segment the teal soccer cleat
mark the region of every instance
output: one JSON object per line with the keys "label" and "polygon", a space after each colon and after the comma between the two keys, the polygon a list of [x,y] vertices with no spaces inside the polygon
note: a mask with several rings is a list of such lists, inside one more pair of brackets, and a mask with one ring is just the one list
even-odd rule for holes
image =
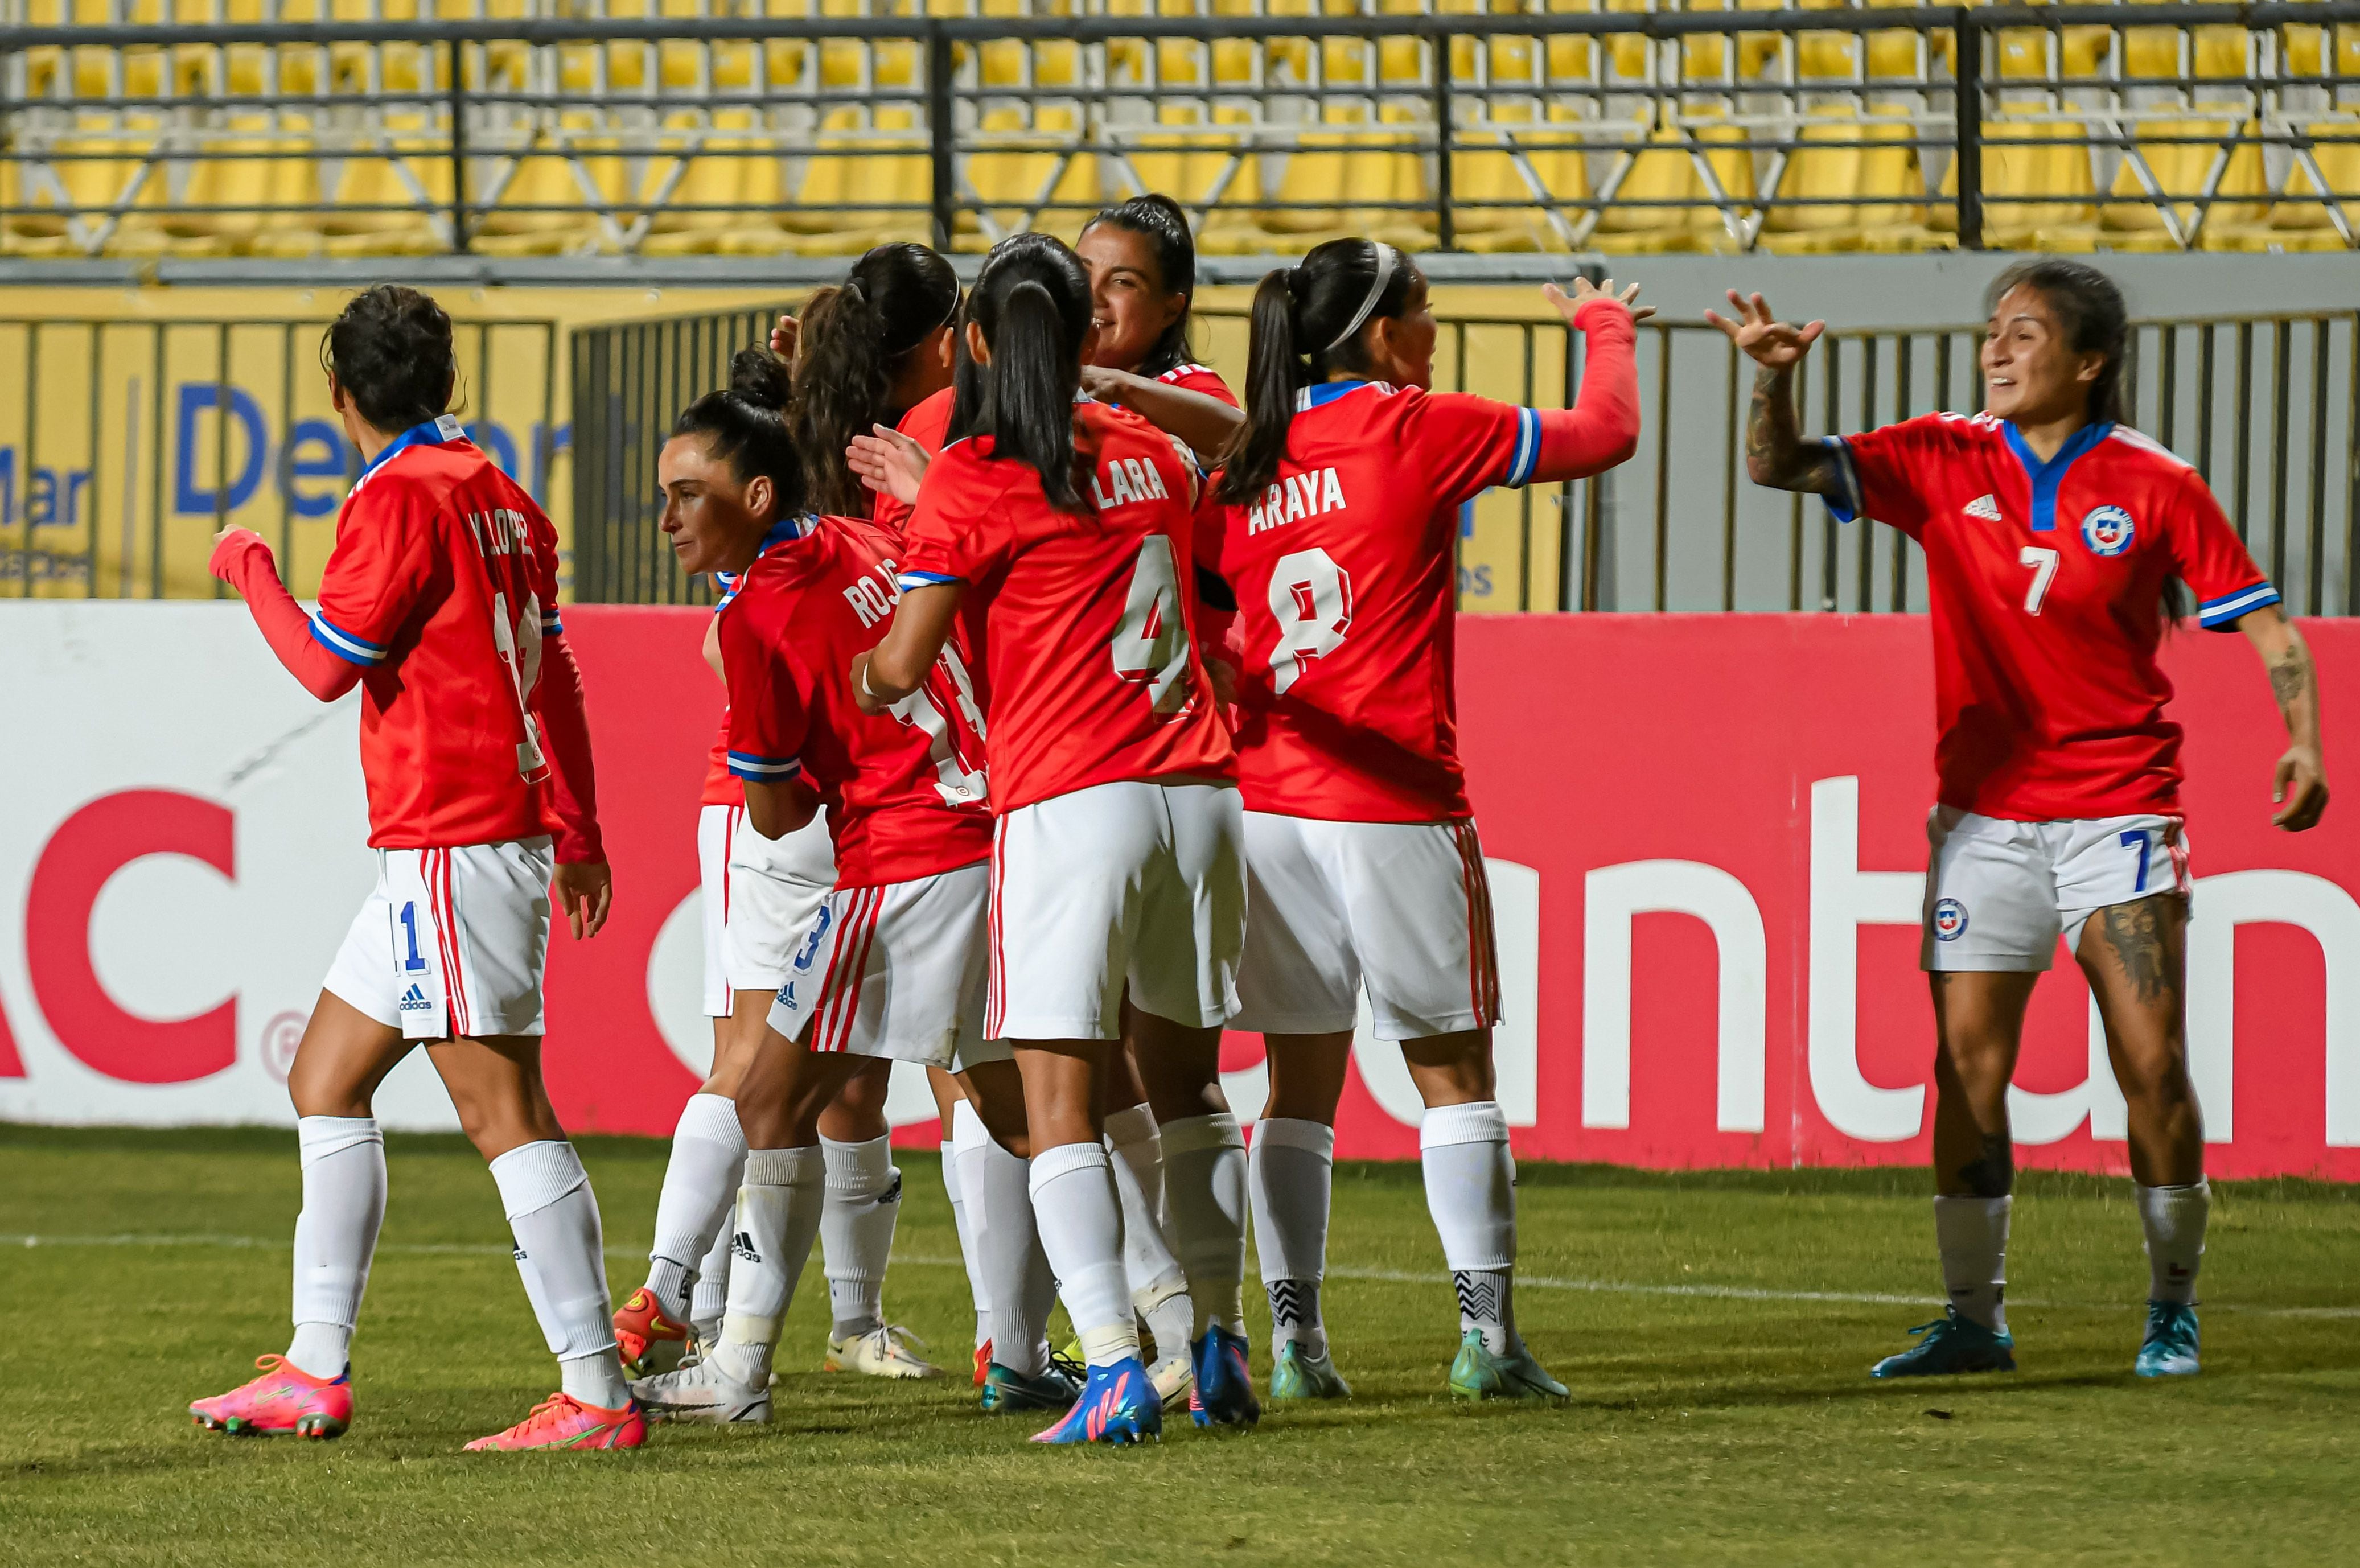
{"label": "teal soccer cleat", "polygon": [[2144,1339],[2135,1363],[2135,1373],[2143,1377],[2183,1377],[2195,1375],[2200,1371],[2198,1319],[2192,1305],[2150,1300]]}
{"label": "teal soccer cleat", "polygon": [[1488,1351],[1480,1329],[1466,1330],[1450,1370],[1448,1383],[1452,1396],[1469,1399],[1563,1399],[1570,1397],[1568,1388],[1549,1375],[1520,1342],[1514,1351],[1502,1356]]}
{"label": "teal soccer cleat", "polygon": [[1328,1353],[1308,1354],[1300,1343],[1290,1341],[1279,1346],[1270,1380],[1270,1397],[1273,1402],[1306,1400],[1340,1400],[1351,1398],[1351,1388],[1337,1370]]}
{"label": "teal soccer cleat", "polygon": [[1871,1369],[1872,1376],[1882,1378],[2016,1370],[2012,1337],[2005,1329],[1994,1331],[1949,1308],[1944,1318],[1911,1328],[1908,1332],[1925,1335],[1917,1345],[1879,1361]]}
{"label": "teal soccer cleat", "polygon": [[987,1367],[980,1400],[981,1409],[989,1414],[1070,1410],[1079,1391],[1081,1382],[1053,1363],[1047,1374],[1038,1377],[1024,1374],[995,1361]]}

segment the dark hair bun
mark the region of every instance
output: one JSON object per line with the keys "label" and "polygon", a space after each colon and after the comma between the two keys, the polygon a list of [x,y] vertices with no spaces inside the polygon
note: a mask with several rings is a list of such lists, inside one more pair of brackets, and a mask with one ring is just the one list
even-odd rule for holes
{"label": "dark hair bun", "polygon": [[729,393],[762,408],[783,411],[789,399],[791,378],[789,366],[764,346],[751,345],[739,350],[732,358]]}

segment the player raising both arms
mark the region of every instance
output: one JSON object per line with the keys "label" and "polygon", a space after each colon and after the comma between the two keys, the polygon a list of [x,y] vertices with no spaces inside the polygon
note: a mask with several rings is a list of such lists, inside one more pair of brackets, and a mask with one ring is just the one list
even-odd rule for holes
{"label": "player raising both arms", "polygon": [[[781,517],[785,538],[750,561],[717,616],[730,696],[730,768],[746,784],[747,822],[766,839],[796,833],[825,805],[835,845],[836,887],[801,937],[740,1081],[736,1100],[748,1146],[735,1225],[737,1246],[720,1340],[705,1356],[636,1386],[653,1410],[676,1418],[721,1422],[768,1421],[770,1359],[798,1277],[821,1225],[830,1179],[818,1135],[820,1114],[866,1062],[904,1059],[936,1066],[1007,1055],[980,1040],[989,838],[979,711],[957,647],[944,648],[921,688],[885,715],[858,712],[839,672],[873,645],[891,608],[894,536],[862,520],[804,514],[803,466],[787,434],[785,367],[759,348],[738,354],[730,389],[703,397],[682,414],[662,459],[664,471],[717,489],[742,488],[739,512],[752,520]],[[733,554],[743,559],[752,522],[730,531]]]}
{"label": "player raising both arms", "polygon": [[2262,657],[2291,739],[2276,771],[2279,827],[2308,830],[2325,808],[2317,681],[2306,645],[2195,470],[2123,422],[2127,310],[2114,283],[2083,263],[2046,259],[2014,267],[1994,285],[1982,357],[1988,408],[1973,417],[1934,413],[1845,439],[1801,436],[1793,398],[1793,371],[1824,326],[1777,321],[1761,297],[1729,295],[1738,318],[1710,317],[1760,365],[1747,435],[1748,472],[1758,485],[1821,495],[1839,519],[1872,518],[1899,528],[1926,550],[1937,677],[1939,803],[1932,814],[1922,964],[1929,975],[1936,1026],[1935,1221],[1950,1309],[1917,1345],[1876,1364],[1877,1377],[2014,1369],[2002,1299],[2014,1167],[2006,1100],[2032,987],[2063,936],[2090,982],[2128,1113],[2129,1155],[2152,1277],[2137,1373],[2169,1377],[2200,1370],[2194,1290],[2209,1210],[2201,1116],[2185,1065],[2185,931],[2191,884],[2180,792],[2181,727],[2164,717],[2172,689],[2156,663],[2168,600],[2184,583],[2206,628],[2241,627]]}
{"label": "player raising both arms", "polygon": [[1511,1293],[1517,1237],[1507,1123],[1495,1095],[1490,1036],[1501,1015],[1490,893],[1456,744],[1454,549],[1459,507],[1488,487],[1582,478],[1626,460],[1639,433],[1633,352],[1635,290],[1544,294],[1587,342],[1587,367],[1575,408],[1545,411],[1429,390],[1437,331],[1426,280],[1410,258],[1385,244],[1354,239],[1328,242],[1261,282],[1252,305],[1246,430],[1219,480],[1220,516],[1205,532],[1207,552],[1240,605],[1239,749],[1251,892],[1237,1028],[1265,1034],[1271,1091],[1254,1138],[1252,1174],[1258,1251],[1274,1323],[1273,1399],[1343,1398],[1349,1390],[1331,1362],[1320,1308],[1336,1119],[1363,986],[1378,1038],[1397,1041],[1426,1105],[1420,1138],[1427,1199],[1457,1289],[1462,1334],[1449,1385],[1461,1397],[1564,1395],[1517,1334]]}
{"label": "player raising both arms", "polygon": [[465,437],[448,408],[456,379],[450,320],[427,296],[383,285],[358,295],[330,327],[325,346],[333,403],[365,464],[341,514],[315,615],[307,617],[279,581],[268,546],[249,529],[223,530],[211,570],[242,593],[275,655],[321,701],[363,687],[360,741],[378,877],[331,968],[289,1074],[302,1157],[303,1204],[294,1236],[294,1338],[285,1356],[262,1357],[263,1377],[189,1408],[199,1424],[219,1431],[335,1437],[350,1423],[349,1347],[386,1202],[384,1146],[370,1106],[377,1085],[414,1046],[423,1043],[503,1198],[525,1290],[561,1368],[562,1389],[509,1430],[468,1444],[469,1449],[630,1448],[642,1443],[646,1425],[625,1384],[610,1325],[598,1211],[587,1179],[541,1082],[542,988],[552,887],[578,940],[605,922],[612,887],[596,822],[591,755],[578,673],[559,622],[556,533],[532,500]]}
{"label": "player raising both arms", "polygon": [[[926,472],[901,568],[902,597],[887,638],[851,672],[865,708],[897,702],[920,686],[971,594],[985,608],[994,805],[990,1028],[1015,1046],[1029,1112],[1032,1191],[1042,1236],[1089,1365],[1088,1383],[1072,1416],[1039,1436],[1042,1442],[1136,1441],[1161,1432],[1161,1401],[1142,1362],[1123,1259],[1121,1205],[1102,1137],[1101,1083],[1125,998],[1169,1023],[1178,1041],[1140,1066],[1166,1096],[1226,1119],[1216,1072],[1219,1027],[1231,1009],[1244,902],[1234,763],[1192,638],[1190,519],[1196,474],[1171,440],[1134,415],[1076,397],[1092,327],[1089,280],[1075,255],[1053,237],[1023,234],[995,246],[970,294],[965,344],[978,373],[972,438],[953,443]],[[1251,1421],[1258,1414],[1246,1375],[1241,1306],[1244,1160],[1232,1131],[1212,1158],[1174,1167],[1167,1191],[1198,1320],[1192,1405],[1200,1424]]]}

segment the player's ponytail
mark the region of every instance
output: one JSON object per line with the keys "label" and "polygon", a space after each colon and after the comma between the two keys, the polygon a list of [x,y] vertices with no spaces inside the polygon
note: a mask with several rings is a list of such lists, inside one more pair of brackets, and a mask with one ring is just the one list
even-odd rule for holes
{"label": "player's ponytail", "polygon": [[1392,246],[1362,239],[1339,239],[1315,247],[1298,267],[1271,272],[1259,284],[1252,302],[1245,394],[1246,423],[1227,457],[1220,498],[1237,505],[1251,500],[1275,481],[1301,390],[1338,372],[1366,371],[1365,329],[1371,321],[1401,317],[1425,280],[1413,263]]}
{"label": "player's ponytail", "polygon": [[924,245],[899,242],[875,247],[856,261],[845,284],[815,293],[803,311],[788,417],[790,431],[805,462],[807,489],[814,510],[864,516],[870,504],[869,493],[845,460],[845,451],[853,436],[867,434],[875,423],[894,423],[905,410],[893,406],[893,392],[912,357],[934,340],[935,332],[952,325],[959,302],[959,286],[948,261]]}
{"label": "player's ponytail", "polygon": [[326,330],[322,342],[322,364],[357,408],[360,418],[377,431],[394,436],[449,411],[458,378],[450,318],[429,295],[401,285],[377,285],[354,297]]}
{"label": "player's ponytail", "polygon": [[1101,210],[1082,231],[1104,225],[1138,234],[1147,241],[1156,258],[1158,291],[1166,294],[1178,293],[1182,299],[1180,312],[1156,339],[1135,373],[1153,378],[1194,361],[1189,332],[1196,274],[1194,240],[1182,207],[1169,196],[1148,192]]}
{"label": "player's ponytail", "polygon": [[702,438],[712,459],[727,463],[741,485],[766,476],[775,497],[769,519],[797,515],[807,509],[803,466],[784,414],[792,386],[788,367],[763,346],[748,346],[733,356],[729,387],[705,394],[681,411],[671,435]]}
{"label": "player's ponytail", "polygon": [[2125,296],[2112,278],[2088,264],[2060,257],[2050,257],[2016,265],[2005,271],[1990,286],[1986,314],[2009,292],[2020,287],[2034,289],[2051,307],[2074,353],[2103,354],[2104,364],[2087,392],[2086,413],[2091,423],[2127,424],[2127,408],[2122,384],[2129,350],[2128,311]]}
{"label": "player's ponytail", "polygon": [[1074,405],[1080,384],[1080,352],[1091,322],[1091,295],[1087,272],[1070,249],[1052,235],[1027,232],[1004,240],[991,251],[970,295],[969,310],[989,350],[989,363],[978,366],[981,395],[971,425],[976,433],[991,437],[994,457],[1020,460],[1038,472],[1046,499],[1060,510],[1080,508],[1073,431]]}

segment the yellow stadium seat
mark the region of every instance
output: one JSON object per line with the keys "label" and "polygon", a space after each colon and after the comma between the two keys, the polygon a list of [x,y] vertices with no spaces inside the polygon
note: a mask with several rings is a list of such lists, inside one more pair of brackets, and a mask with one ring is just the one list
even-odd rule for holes
{"label": "yellow stadium seat", "polygon": [[[142,163],[154,144],[152,136],[79,133],[59,136],[46,146],[24,148],[43,155],[39,164],[25,166],[20,175],[22,207],[10,210],[7,226],[10,253],[68,256],[87,254],[92,240],[126,201],[137,207],[161,207],[166,194],[166,165]],[[43,168],[56,180],[56,190],[39,176]]]}
{"label": "yellow stadium seat", "polygon": [[623,163],[609,145],[589,136],[564,140],[550,137],[512,155],[512,165],[490,208],[474,218],[473,247],[496,257],[574,254],[597,247],[606,236],[596,213],[585,209],[594,201],[617,215],[627,203],[622,189]]}
{"label": "yellow stadium seat", "polygon": [[[1927,38],[1926,58],[1921,65],[1918,33],[1896,29],[1874,32],[1868,38],[1868,74],[1872,80],[1917,79],[1922,69],[1930,71],[1938,62],[1947,68],[1950,52],[1947,39]],[[1914,8],[1916,0],[1867,0],[1872,8]]]}
{"label": "yellow stadium seat", "polygon": [[[2235,116],[2149,121],[2137,126],[2136,164],[2127,155],[2118,169],[2100,218],[2104,245],[2113,249],[2171,251],[2183,247],[2164,221],[2163,210],[2138,174],[2143,163],[2162,197],[2169,199],[2183,238],[2197,226],[2201,210],[2190,199],[2201,196],[2217,164],[2223,169],[2213,202],[2202,213],[2202,235],[2246,228],[2262,219],[2267,191],[2259,143],[2249,141],[2230,150],[2223,145],[2241,123]],[[2246,125],[2247,136],[2258,135],[2258,125]]]}
{"label": "yellow stadium seat", "polygon": [[2155,27],[2125,29],[2123,60],[2125,75],[2134,79],[2170,79],[2182,75],[2181,54],[2185,35],[2180,28]]}
{"label": "yellow stadium seat", "polygon": [[[1856,78],[1863,67],[1860,36],[1838,32],[1813,32],[1796,35],[1796,77],[1801,82],[1850,82]],[[1849,9],[1849,0],[1800,0],[1799,8],[1815,10]]]}
{"label": "yellow stadium seat", "polygon": [[1526,107],[1497,108],[1487,121],[1460,129],[1452,168],[1454,196],[1461,202],[1520,202],[1524,206],[1462,207],[1453,214],[1457,242],[1462,249],[1481,253],[1568,249],[1567,234],[1582,211],[1560,205],[1590,197],[1586,158],[1572,121],[1536,125]]}
{"label": "yellow stadium seat", "polygon": [[2253,36],[2242,27],[2208,26],[2193,28],[2193,74],[2200,80],[2223,80],[2248,76],[2249,41]]}
{"label": "yellow stadium seat", "polygon": [[2322,196],[2353,199],[2335,201],[2347,228],[2360,235],[2360,117],[2347,114],[2306,125],[2305,133],[2315,139],[2309,151],[2325,181],[2324,192],[2300,158],[2294,163],[2280,198],[2270,206],[2263,222],[2215,232],[2209,223],[2202,239],[2207,249],[2235,249],[2256,252],[2343,251],[2351,248],[2334,225],[2334,218]]}
{"label": "yellow stadium seat", "polygon": [[[1737,245],[1719,207],[1617,206],[1605,207],[1590,238],[1593,247],[1614,254],[1734,250]],[[1707,201],[1712,194],[1688,147],[1688,136],[1678,125],[1666,125],[1654,131],[1644,144],[1627,144],[1618,151],[1618,160],[1628,158],[1628,168],[1613,196],[1618,202]],[[1746,139],[1738,127],[1699,123],[1693,115],[1688,125],[1725,198],[1742,212],[1754,192],[1751,154],[1743,148],[1714,146]]]}
{"label": "yellow stadium seat", "polygon": [[[917,126],[915,113],[904,106],[877,109],[872,126],[861,126],[858,109],[830,110],[814,142],[815,156],[808,159],[799,206],[781,213],[781,226],[790,233],[792,250],[813,256],[858,255],[886,240],[924,240],[930,232],[931,170],[924,132]],[[828,210],[852,203],[904,203],[916,210],[840,212]]]}
{"label": "yellow stadium seat", "polygon": [[1843,205],[1768,208],[1757,247],[1775,254],[1818,254],[1839,251],[1914,252],[1948,243],[1925,226],[1924,181],[1913,132],[1905,116],[1894,111],[1863,116],[1850,106],[1826,106],[1815,111],[1798,136],[1800,145],[1783,172],[1779,194],[1814,201],[1843,201]]}
{"label": "yellow stadium seat", "polygon": [[[2081,126],[2066,121],[1996,120],[1983,123],[1983,181],[1986,238],[1998,248],[2074,252],[2093,249],[2097,241],[2094,181],[2087,143],[2080,140]],[[1931,227],[1945,234],[1956,233],[1956,206],[1945,202],[1935,209]],[[1942,182],[1941,195],[1954,200],[1958,184],[1955,158]],[[2060,201],[2033,203],[2023,199],[2040,196],[2070,198]],[[2016,146],[2024,141],[2047,141],[2057,145]]]}
{"label": "yellow stadium seat", "polygon": [[[1218,238],[1230,255],[1257,249],[1300,250],[1344,234],[1373,238],[1410,250],[1431,245],[1423,156],[1412,149],[1422,134],[1393,114],[1384,116],[1391,128],[1373,127],[1349,105],[1329,105],[1322,129],[1302,131],[1288,155],[1274,201],[1303,205],[1265,207],[1252,220],[1260,234],[1242,228],[1227,231]],[[1378,202],[1417,203],[1410,207],[1377,207]]]}
{"label": "yellow stadium seat", "polygon": [[[403,136],[386,149],[355,147],[345,150],[332,197],[333,208],[318,224],[324,254],[340,256],[428,255],[451,249],[446,227],[437,227],[437,219],[447,222],[452,200],[452,164],[447,157],[431,155],[431,144],[421,137]],[[281,240],[268,233],[257,241],[257,254],[276,254]]]}
{"label": "yellow stadium seat", "polygon": [[235,126],[231,134],[208,139],[189,169],[179,201],[159,209],[142,209],[127,215],[107,245],[111,254],[128,256],[200,256],[238,254],[270,223],[268,213],[274,188],[274,161],[257,155],[283,150],[310,151],[309,142],[271,137],[264,123]]}
{"label": "yellow stadium seat", "polygon": [[1030,227],[1071,237],[1101,202],[1095,153],[1069,150],[1078,129],[1077,117],[1070,108],[1043,107],[1035,110],[1029,127],[1022,110],[998,109],[983,114],[978,130],[995,145],[970,152],[964,169],[967,183],[990,222],[988,225],[962,212],[956,247],[970,251],[989,248],[990,231],[1005,234]]}
{"label": "yellow stadium seat", "polygon": [[639,247],[640,254],[664,256],[705,254],[767,255],[785,252],[792,243],[776,221],[783,203],[783,185],[777,151],[769,140],[751,134],[740,116],[725,128],[739,134],[706,136],[683,162],[678,157],[650,160],[640,204],[657,212]]}

